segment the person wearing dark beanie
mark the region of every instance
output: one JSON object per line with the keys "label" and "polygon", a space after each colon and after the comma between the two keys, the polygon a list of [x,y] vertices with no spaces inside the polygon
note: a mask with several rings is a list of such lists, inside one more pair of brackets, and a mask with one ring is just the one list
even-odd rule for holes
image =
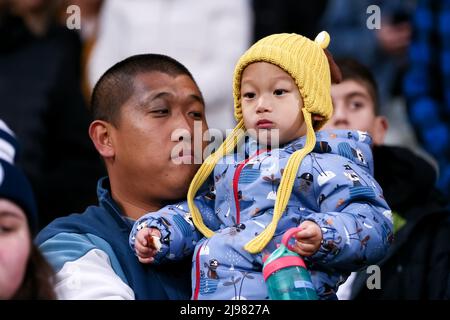
{"label": "person wearing dark beanie", "polygon": [[0,120],[0,299],[52,299],[56,297],[53,290],[52,283],[53,272],[37,248],[32,241],[37,229],[37,210],[32,188],[27,178],[19,168],[14,164],[18,156],[19,146],[14,134],[2,120]]}

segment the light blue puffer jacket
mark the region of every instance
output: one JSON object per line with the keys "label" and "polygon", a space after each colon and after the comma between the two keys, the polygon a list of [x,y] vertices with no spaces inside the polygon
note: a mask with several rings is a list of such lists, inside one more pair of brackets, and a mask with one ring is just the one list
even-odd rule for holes
{"label": "light blue puffer jacket", "polygon": [[271,220],[277,191],[283,170],[291,154],[304,146],[305,137],[300,138],[280,148],[267,151],[258,149],[255,141],[251,139],[244,145],[246,156],[243,162],[236,154],[228,155],[215,167],[213,175],[195,200],[206,225],[217,233],[207,240],[194,229],[186,202],[167,206],[157,212],[149,213],[137,221],[130,236],[130,244],[133,249],[135,233],[143,227],[157,227],[162,233],[163,248],[156,257],[157,263],[162,263],[167,260],[178,260],[194,251],[192,277],[193,299],[267,299],[267,290],[262,275],[262,257],[276,249],[284,232],[306,220],[314,221],[322,228],[323,240],[320,249],[313,255],[305,259],[317,292],[322,299],[335,299],[337,287],[353,271],[377,262],[383,258],[393,238],[391,212],[383,197],[381,188],[373,177],[372,155],[370,150],[371,138],[364,132],[337,130],[333,131],[321,131],[316,133],[317,141],[315,149],[302,161],[288,205],[278,225],[274,238],[260,254],[252,255],[243,249],[244,245],[263,230]]}

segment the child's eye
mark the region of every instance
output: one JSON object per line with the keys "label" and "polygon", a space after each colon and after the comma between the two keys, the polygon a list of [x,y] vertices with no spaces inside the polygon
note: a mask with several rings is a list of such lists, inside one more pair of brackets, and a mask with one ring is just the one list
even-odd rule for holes
{"label": "child's eye", "polygon": [[280,96],[281,95],[285,94],[287,91],[288,90],[282,89],[277,89],[274,91],[274,95]]}
{"label": "child's eye", "polygon": [[255,93],[251,92],[247,92],[243,94],[243,97],[249,99],[251,99],[255,97]]}
{"label": "child's eye", "polygon": [[364,106],[364,104],[358,101],[352,101],[350,105],[350,108],[354,110],[358,109]]}

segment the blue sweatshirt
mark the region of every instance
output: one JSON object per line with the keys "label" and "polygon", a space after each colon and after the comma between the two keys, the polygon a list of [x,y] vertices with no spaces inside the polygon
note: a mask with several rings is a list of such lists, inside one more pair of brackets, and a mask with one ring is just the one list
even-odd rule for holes
{"label": "blue sweatshirt", "polygon": [[55,289],[59,299],[188,299],[191,291],[189,275],[190,269],[190,256],[183,262],[170,264],[163,267],[143,265],[139,263],[128,247],[128,238],[133,222],[125,219],[118,207],[111,197],[109,189],[109,181],[106,177],[99,180],[97,191],[99,200],[99,206],[90,206],[84,213],[56,219],[40,232],[35,241],[39,248],[51,265],[56,273],[56,282]]}

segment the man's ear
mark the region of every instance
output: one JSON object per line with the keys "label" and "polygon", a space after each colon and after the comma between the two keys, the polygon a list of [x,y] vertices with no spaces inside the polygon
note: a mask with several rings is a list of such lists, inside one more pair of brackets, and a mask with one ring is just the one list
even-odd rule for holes
{"label": "man's ear", "polygon": [[387,131],[389,126],[387,118],[383,116],[376,116],[372,132],[372,136],[374,145],[382,145],[384,142]]}
{"label": "man's ear", "polygon": [[89,131],[89,135],[95,146],[100,155],[104,158],[110,158],[114,157],[115,153],[114,147],[112,141],[111,130],[112,132],[112,126],[110,123],[100,120],[95,120],[90,124]]}

